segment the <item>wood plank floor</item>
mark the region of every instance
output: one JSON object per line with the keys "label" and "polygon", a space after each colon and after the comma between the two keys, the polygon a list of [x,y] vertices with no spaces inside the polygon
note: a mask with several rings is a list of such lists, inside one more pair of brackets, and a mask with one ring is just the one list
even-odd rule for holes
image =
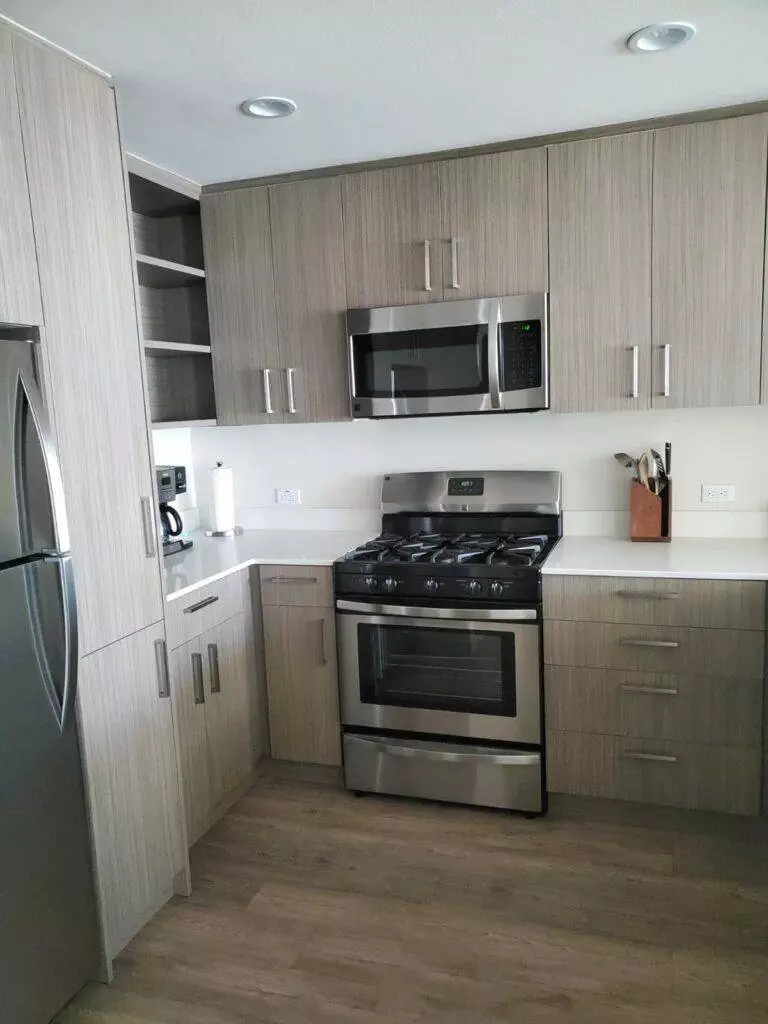
{"label": "wood plank floor", "polygon": [[546,819],[533,821],[501,813],[372,797],[362,799],[274,765],[192,851],[194,896],[172,901],[146,927],[117,961],[113,986],[90,985],[56,1020],[61,1024],[331,1024],[389,1024],[415,1021],[432,1024],[546,1024],[568,1020],[596,1024],[737,1024],[768,1021],[768,838],[764,826],[751,821],[561,799]]}

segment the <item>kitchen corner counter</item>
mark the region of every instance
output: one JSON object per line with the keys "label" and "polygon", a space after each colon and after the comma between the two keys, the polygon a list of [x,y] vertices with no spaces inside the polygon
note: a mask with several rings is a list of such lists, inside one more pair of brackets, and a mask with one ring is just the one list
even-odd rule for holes
{"label": "kitchen corner counter", "polygon": [[225,576],[252,565],[330,565],[339,557],[370,538],[370,532],[343,532],[312,530],[276,530],[245,530],[241,535],[231,538],[207,538],[203,531],[192,532],[189,537],[193,542],[193,548],[164,558],[166,584],[166,600],[171,601]]}
{"label": "kitchen corner counter", "polygon": [[635,543],[621,539],[584,536],[562,538],[542,567],[542,575],[566,575],[741,580],[768,580],[768,539],[680,538],[667,543]]}

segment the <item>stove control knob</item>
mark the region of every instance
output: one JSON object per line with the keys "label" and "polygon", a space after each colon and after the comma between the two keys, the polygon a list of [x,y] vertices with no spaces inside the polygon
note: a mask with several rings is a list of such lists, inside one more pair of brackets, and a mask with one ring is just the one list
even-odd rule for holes
{"label": "stove control knob", "polygon": [[388,593],[392,593],[398,588],[399,584],[399,580],[395,578],[390,576],[385,578],[382,582],[382,588]]}
{"label": "stove control knob", "polygon": [[497,581],[493,581],[490,586],[490,592],[493,597],[502,597],[504,594],[504,584]]}
{"label": "stove control knob", "polygon": [[371,576],[366,576],[364,579],[364,585],[365,589],[369,592],[375,591],[378,587],[378,581],[377,577]]}
{"label": "stove control knob", "polygon": [[468,594],[472,596],[476,596],[482,593],[482,585],[480,581],[472,579],[468,582],[467,586],[467,590]]}
{"label": "stove control knob", "polygon": [[424,589],[428,594],[432,595],[437,593],[440,587],[440,583],[437,579],[431,578],[427,578],[424,582]]}

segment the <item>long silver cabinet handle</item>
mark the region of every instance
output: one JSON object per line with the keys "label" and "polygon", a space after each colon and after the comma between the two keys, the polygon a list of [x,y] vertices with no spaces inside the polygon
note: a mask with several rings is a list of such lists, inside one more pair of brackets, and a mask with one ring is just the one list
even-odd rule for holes
{"label": "long silver cabinet handle", "polygon": [[328,663],[326,647],[325,628],[325,618],[323,617],[318,620],[320,629],[319,634],[320,640],[319,644],[320,656],[320,665],[324,666]]}
{"label": "long silver cabinet handle", "polygon": [[652,640],[642,639],[636,639],[626,637],[619,639],[619,643],[624,646],[672,649],[680,647],[679,641]]}
{"label": "long silver cabinet handle", "polygon": [[167,650],[165,640],[161,639],[154,640],[157,679],[158,681],[158,695],[160,699],[170,698],[170,682],[167,658]]}
{"label": "long silver cabinet handle", "polygon": [[208,650],[209,668],[211,680],[210,688],[212,693],[221,693],[221,682],[220,675],[218,645],[215,643],[208,643]]}
{"label": "long silver cabinet handle", "polygon": [[267,415],[274,415],[274,409],[272,404],[271,381],[271,370],[266,368],[262,369],[262,379],[263,395],[265,411]]}
{"label": "long silver cabinet handle", "polygon": [[198,652],[191,653],[191,658],[193,677],[194,704],[205,704],[205,696],[203,680],[203,674],[202,655]]}
{"label": "long silver cabinet handle", "polygon": [[430,254],[431,244],[430,240],[424,240],[424,289],[427,293],[432,291]]}
{"label": "long silver cabinet handle", "polygon": [[681,596],[679,592],[671,592],[661,593],[642,591],[624,590],[616,591],[616,596],[627,599],[655,600],[659,601],[670,600],[677,600]]}
{"label": "long silver cabinet handle", "polygon": [[663,360],[663,384],[662,397],[669,397],[671,385],[670,382],[670,357],[671,347],[669,343],[662,346]]}
{"label": "long silver cabinet handle", "polygon": [[146,557],[151,559],[156,557],[157,553],[154,520],[152,513],[152,503],[149,497],[140,497],[145,548]]}
{"label": "long silver cabinet handle", "polygon": [[295,415],[297,411],[295,397],[295,389],[294,384],[295,368],[285,368],[288,405],[288,412]]}
{"label": "long silver cabinet handle", "polygon": [[452,237],[450,241],[451,251],[451,288],[457,290],[459,289],[458,265],[458,238]]}
{"label": "long silver cabinet handle", "polygon": [[630,350],[632,354],[632,381],[630,394],[630,398],[635,399],[639,398],[639,345],[633,345]]}
{"label": "long silver cabinet handle", "polygon": [[679,692],[677,688],[669,687],[657,687],[626,683],[621,685],[621,690],[626,693],[651,694],[677,696]]}
{"label": "long silver cabinet handle", "polygon": [[621,758],[643,761],[669,763],[677,763],[677,757],[672,755],[666,755],[629,751],[622,751]]}
{"label": "long silver cabinet handle", "polygon": [[220,596],[212,595],[196,603],[183,609],[183,614],[187,614],[194,613],[218,601]]}
{"label": "long silver cabinet handle", "polygon": [[267,584],[282,584],[286,583],[295,584],[316,584],[319,582],[317,577],[293,577],[285,576],[283,577],[268,577],[263,582]]}
{"label": "long silver cabinet handle", "polygon": [[403,747],[383,743],[374,745],[375,751],[393,756],[444,762],[455,762],[508,765],[531,765],[540,763],[540,757],[539,753],[489,754],[465,753],[453,751],[448,752],[421,748]]}

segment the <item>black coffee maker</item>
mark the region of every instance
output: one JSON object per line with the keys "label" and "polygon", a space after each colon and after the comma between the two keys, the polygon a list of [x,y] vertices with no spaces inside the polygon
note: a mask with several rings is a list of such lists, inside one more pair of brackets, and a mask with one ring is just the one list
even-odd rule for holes
{"label": "black coffee maker", "polygon": [[186,493],[186,468],[182,466],[157,466],[156,470],[159,510],[163,533],[163,555],[167,556],[192,547],[192,541],[179,539],[183,529],[183,524],[178,511],[169,504],[180,494]]}

